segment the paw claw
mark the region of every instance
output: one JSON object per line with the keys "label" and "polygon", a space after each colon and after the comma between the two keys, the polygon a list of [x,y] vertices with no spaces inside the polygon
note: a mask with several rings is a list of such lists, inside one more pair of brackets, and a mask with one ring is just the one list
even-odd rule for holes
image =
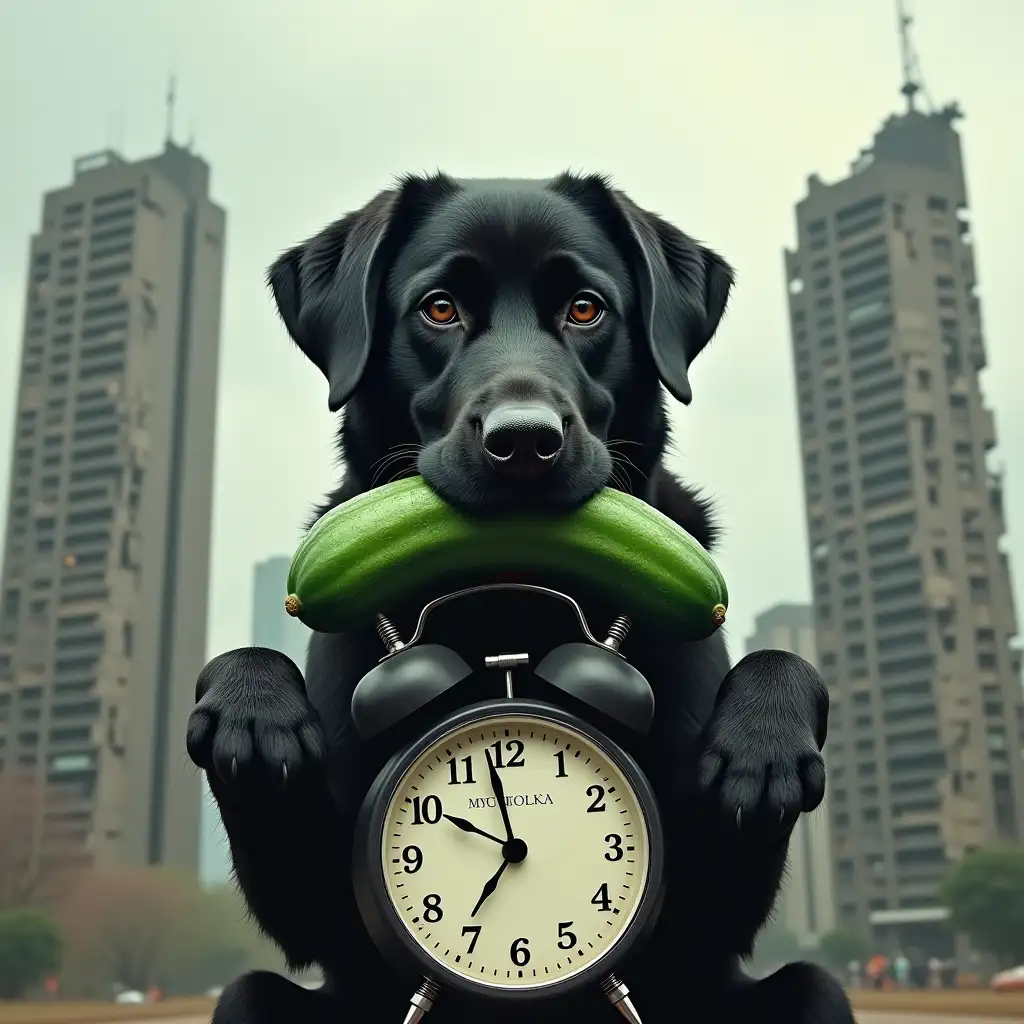
{"label": "paw claw", "polygon": [[720,734],[711,736],[709,747],[698,764],[697,787],[719,808],[728,827],[734,820],[736,832],[742,830],[745,837],[762,829],[771,834],[782,833],[795,824],[801,812],[810,810],[820,804],[825,788],[824,765],[819,753],[812,747],[813,737],[774,732],[759,722],[738,730],[734,721]]}
{"label": "paw claw", "polygon": [[303,691],[301,677],[290,660],[269,650],[243,649],[215,658],[204,671],[198,690],[203,692],[188,724],[188,747],[196,763],[225,787],[254,795],[280,793],[282,786],[295,786],[307,766],[320,767],[325,759],[326,743],[320,718]]}

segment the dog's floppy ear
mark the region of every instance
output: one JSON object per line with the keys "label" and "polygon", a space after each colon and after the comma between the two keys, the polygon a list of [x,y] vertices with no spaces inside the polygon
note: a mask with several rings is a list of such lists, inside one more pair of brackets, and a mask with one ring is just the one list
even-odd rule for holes
{"label": "dog's floppy ear", "polygon": [[267,280],[286,330],[305,355],[322,371],[329,383],[329,409],[336,412],[349,400],[358,385],[368,361],[375,327],[375,317],[385,261],[383,244],[394,215],[399,193],[385,190],[360,210],[345,216],[310,239],[282,254],[268,270]]}
{"label": "dog's floppy ear", "polygon": [[663,385],[678,401],[688,405],[693,398],[688,375],[689,366],[712,338],[725,311],[734,278],[734,271],[718,254],[698,243],[659,217],[641,209],[621,192],[615,192],[615,199],[628,224],[639,261],[637,274],[643,318],[651,353]]}

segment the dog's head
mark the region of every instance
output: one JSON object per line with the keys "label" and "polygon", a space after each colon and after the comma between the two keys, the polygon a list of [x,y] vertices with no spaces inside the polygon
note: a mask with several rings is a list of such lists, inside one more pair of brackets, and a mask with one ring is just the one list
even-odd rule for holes
{"label": "dog's head", "polygon": [[660,454],[666,431],[659,382],[683,404],[692,400],[688,368],[714,334],[728,300],[733,272],[721,258],[597,178],[566,175],[550,180],[456,180],[440,175],[430,178],[410,177],[277,259],[267,275],[279,312],[292,339],[328,379],[330,409],[346,408],[346,456],[369,463],[398,444],[418,444],[418,471],[448,502],[481,511],[514,504],[573,507],[614,481],[617,442],[626,441],[647,449],[621,452],[621,461],[644,475]]}

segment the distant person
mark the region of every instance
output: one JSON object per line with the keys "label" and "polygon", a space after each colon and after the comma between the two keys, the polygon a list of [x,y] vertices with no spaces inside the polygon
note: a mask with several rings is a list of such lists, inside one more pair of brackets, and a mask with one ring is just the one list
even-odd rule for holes
{"label": "distant person", "polygon": [[865,971],[870,987],[880,990],[882,989],[885,981],[888,968],[888,961],[886,957],[881,954],[875,954],[868,962],[866,966]]}
{"label": "distant person", "polygon": [[854,959],[848,963],[847,968],[849,979],[849,984],[851,988],[861,988],[863,983],[862,978],[862,965],[858,960]]}
{"label": "distant person", "polygon": [[910,987],[910,983],[911,965],[910,961],[902,952],[898,952],[893,961],[893,973],[897,986],[904,989]]}

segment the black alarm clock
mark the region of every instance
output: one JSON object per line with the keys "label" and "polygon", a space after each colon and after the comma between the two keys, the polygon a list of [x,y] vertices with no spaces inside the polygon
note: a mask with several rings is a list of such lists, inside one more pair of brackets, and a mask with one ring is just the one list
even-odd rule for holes
{"label": "black alarm clock", "polygon": [[[412,997],[406,1024],[416,1024],[446,987],[490,1001],[525,1003],[561,996],[586,986],[598,986],[629,1021],[640,1021],[615,968],[655,923],[663,895],[664,842],[658,807],[651,786],[633,759],[615,742],[576,713],[547,702],[516,697],[513,673],[529,664],[529,655],[517,653],[487,657],[487,666],[505,671],[504,696],[459,708],[391,758],[366,794],[356,825],[353,865],[356,900],[370,937],[390,962],[418,971],[423,981]],[[604,642],[593,636],[578,604],[564,593],[531,585],[507,583],[470,588],[438,599],[422,609],[413,638],[407,644],[381,615],[377,627],[389,651],[352,695],[353,721],[365,739],[378,734],[472,674],[472,668],[450,648],[420,643],[429,613],[443,603],[489,590],[516,589],[542,594],[572,605],[585,640],[552,650],[533,670],[541,679],[642,734],[649,730],[655,704],[649,682],[618,653],[630,620],[617,618]]]}

